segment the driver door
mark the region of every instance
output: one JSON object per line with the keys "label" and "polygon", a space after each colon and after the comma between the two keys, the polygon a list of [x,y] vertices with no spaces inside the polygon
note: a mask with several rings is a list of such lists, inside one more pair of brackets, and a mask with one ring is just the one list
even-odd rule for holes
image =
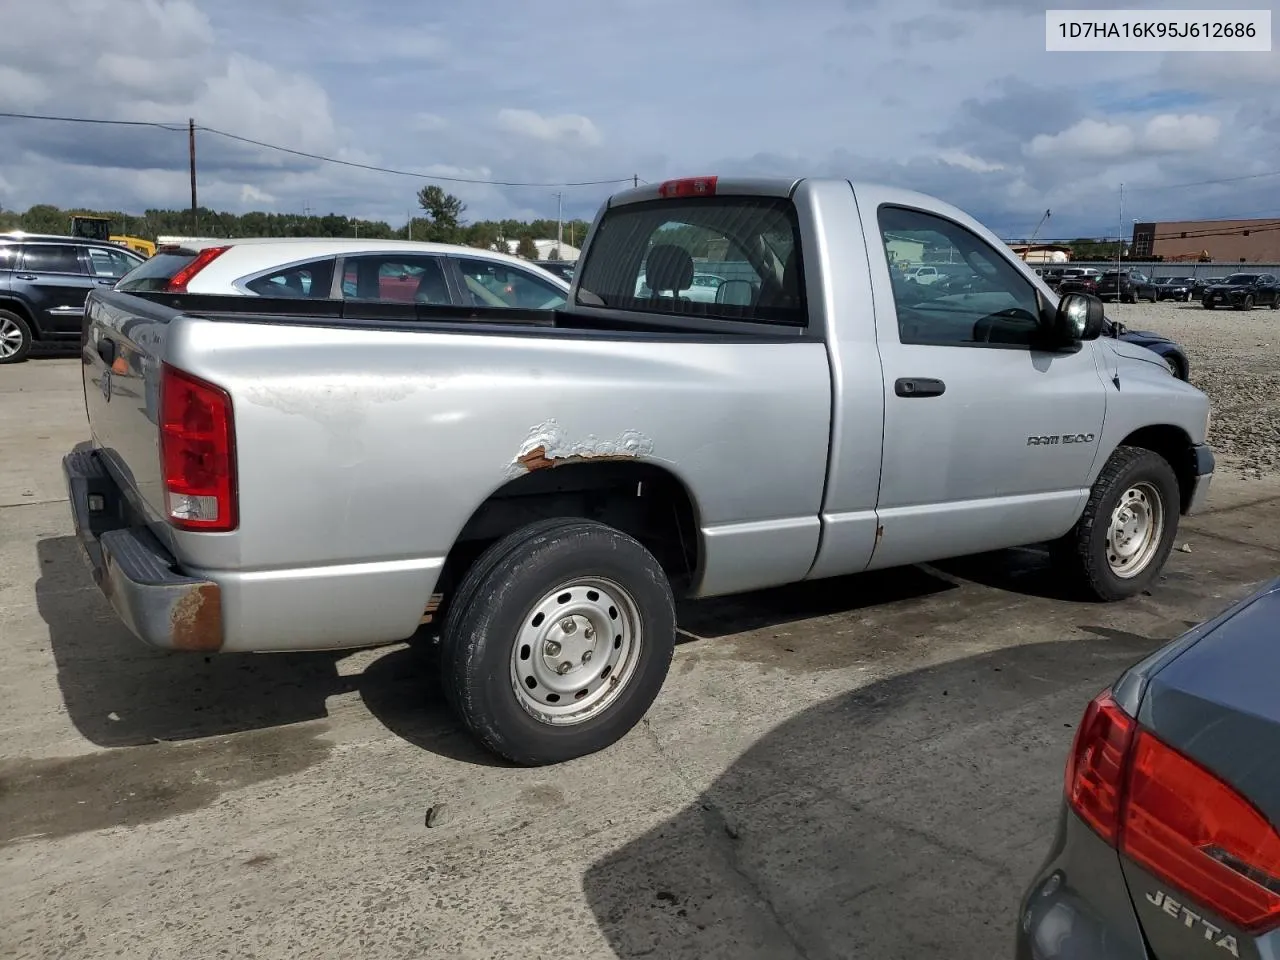
{"label": "driver door", "polygon": [[[859,195],[860,208],[877,212],[863,224],[872,261],[877,330],[885,393],[884,452],[877,512],[882,531],[870,566],[887,567],[1041,541],[1066,533],[1083,508],[1102,430],[1106,393],[1092,341],[1073,354],[1032,349],[1038,310],[1034,284],[1008,255],[968,226],[934,213],[871,203]],[[905,245],[917,250],[949,277],[948,282],[926,285],[907,282],[890,269],[888,253]]]}

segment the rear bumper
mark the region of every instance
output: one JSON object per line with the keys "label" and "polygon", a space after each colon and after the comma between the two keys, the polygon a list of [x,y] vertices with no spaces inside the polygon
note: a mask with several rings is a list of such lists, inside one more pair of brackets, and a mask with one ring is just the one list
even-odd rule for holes
{"label": "rear bumper", "polygon": [[143,641],[161,649],[208,652],[221,650],[224,640],[221,589],[214,581],[188,576],[179,571],[175,560],[149,530],[129,525],[127,504],[119,488],[94,451],[77,451],[63,458],[63,468],[78,540],[98,585],[124,624]]}
{"label": "rear bumper", "polygon": [[1199,444],[1192,448],[1194,471],[1192,485],[1183,514],[1191,515],[1201,511],[1207,500],[1215,468],[1215,458],[1208,444]]}
{"label": "rear bumper", "polygon": [[1151,960],[1130,896],[1117,853],[1070,812],[1062,811],[1050,854],[1022,898],[1017,924],[1014,954],[1017,960]]}

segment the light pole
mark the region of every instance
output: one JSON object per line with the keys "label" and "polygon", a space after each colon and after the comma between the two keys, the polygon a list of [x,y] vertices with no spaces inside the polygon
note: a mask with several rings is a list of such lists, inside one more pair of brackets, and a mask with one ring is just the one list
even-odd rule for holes
{"label": "light pole", "polygon": [[557,235],[556,239],[557,249],[557,258],[562,256],[560,249],[563,245],[563,231],[562,202],[563,196],[562,192],[557,192],[555,195],[557,199]]}

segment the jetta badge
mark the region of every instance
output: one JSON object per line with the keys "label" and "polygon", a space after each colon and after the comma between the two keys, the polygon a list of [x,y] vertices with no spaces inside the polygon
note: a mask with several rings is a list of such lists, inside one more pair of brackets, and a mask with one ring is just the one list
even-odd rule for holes
{"label": "jetta badge", "polygon": [[1224,934],[1223,930],[1202,917],[1161,890],[1154,893],[1145,893],[1145,899],[1170,917],[1180,920],[1186,928],[1202,932],[1204,939],[1229,952],[1232,956],[1239,957],[1237,941],[1233,935]]}

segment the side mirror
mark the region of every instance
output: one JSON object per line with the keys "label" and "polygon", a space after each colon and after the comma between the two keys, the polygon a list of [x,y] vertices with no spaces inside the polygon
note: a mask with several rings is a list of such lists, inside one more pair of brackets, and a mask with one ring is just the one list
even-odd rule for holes
{"label": "side mirror", "polygon": [[1078,342],[1097,339],[1102,332],[1104,320],[1104,305],[1100,299],[1089,294],[1069,293],[1061,296],[1054,315],[1053,332],[1057,340],[1065,345]]}

